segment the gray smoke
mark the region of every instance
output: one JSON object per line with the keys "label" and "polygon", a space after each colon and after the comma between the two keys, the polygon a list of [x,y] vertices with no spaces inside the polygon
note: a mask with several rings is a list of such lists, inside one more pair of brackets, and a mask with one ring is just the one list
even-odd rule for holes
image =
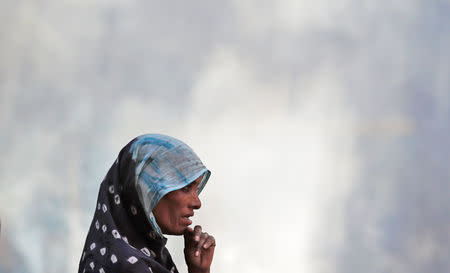
{"label": "gray smoke", "polygon": [[[0,2],[0,148],[0,215],[2,222],[0,272],[75,272],[93,213],[99,184],[122,146],[139,134],[152,132],[165,133],[181,139],[194,148],[213,174],[201,197],[203,205],[194,220],[218,239],[212,272],[269,272],[446,272],[450,267],[449,172],[450,136],[450,68],[449,3],[444,1],[314,1],[224,1],[220,2],[92,1],[6,1]],[[170,237],[168,245],[181,272],[187,272],[183,263],[182,238]]]}

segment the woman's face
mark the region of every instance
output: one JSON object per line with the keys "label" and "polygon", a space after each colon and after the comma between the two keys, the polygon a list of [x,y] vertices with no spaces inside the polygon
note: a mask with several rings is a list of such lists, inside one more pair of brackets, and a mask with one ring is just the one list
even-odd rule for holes
{"label": "woman's face", "polygon": [[164,234],[173,235],[182,235],[184,231],[193,222],[188,218],[194,216],[194,210],[201,208],[201,202],[198,196],[198,188],[203,176],[200,176],[193,182],[183,188],[168,193],[160,200],[153,210],[153,213],[159,226]]}

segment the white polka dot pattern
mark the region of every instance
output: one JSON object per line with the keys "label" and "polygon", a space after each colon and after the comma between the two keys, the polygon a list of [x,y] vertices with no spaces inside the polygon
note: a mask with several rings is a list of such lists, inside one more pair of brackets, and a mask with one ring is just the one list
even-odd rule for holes
{"label": "white polka dot pattern", "polygon": [[129,257],[127,261],[132,264],[136,263],[137,262],[137,258],[133,256]]}
{"label": "white polka dot pattern", "polygon": [[95,242],[93,242],[90,246],[90,250],[93,250],[96,246]]}
{"label": "white polka dot pattern", "polygon": [[112,185],[110,186],[109,187],[109,191],[112,195],[114,192],[114,186]]}
{"label": "white polka dot pattern", "polygon": [[151,256],[150,252],[148,248],[145,247],[140,250],[146,255],[150,257]]}
{"label": "white polka dot pattern", "polygon": [[106,253],[106,248],[104,247],[100,249],[100,252],[102,256]]}
{"label": "white polka dot pattern", "polygon": [[103,212],[105,213],[107,211],[107,207],[106,204],[103,204],[102,207]]}
{"label": "white polka dot pattern", "polygon": [[115,204],[119,205],[120,203],[120,198],[118,194],[117,193],[114,197]]}
{"label": "white polka dot pattern", "polygon": [[113,234],[114,238],[119,239],[120,237],[120,235],[118,231],[116,230],[112,230],[112,236]]}
{"label": "white polka dot pattern", "polygon": [[131,211],[133,215],[137,215],[137,210],[135,206],[133,204],[131,207]]}
{"label": "white polka dot pattern", "polygon": [[113,254],[112,253],[110,260],[111,258],[111,261],[113,264],[117,262],[117,257]]}
{"label": "white polka dot pattern", "polygon": [[102,227],[102,231],[105,232],[107,231],[107,229],[106,225],[103,225]]}
{"label": "white polka dot pattern", "polygon": [[90,265],[91,269],[94,269],[95,266],[93,261],[92,263],[91,261]]}
{"label": "white polka dot pattern", "polygon": [[105,273],[104,269],[102,268],[100,268],[99,271],[99,273]]}
{"label": "white polka dot pattern", "polygon": [[95,226],[97,230],[99,229],[100,225],[97,219],[95,225]]}

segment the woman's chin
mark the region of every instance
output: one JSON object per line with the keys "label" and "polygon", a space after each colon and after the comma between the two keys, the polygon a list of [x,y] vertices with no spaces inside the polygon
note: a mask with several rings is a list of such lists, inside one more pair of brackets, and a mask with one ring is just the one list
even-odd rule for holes
{"label": "woman's chin", "polygon": [[183,235],[185,230],[189,227],[185,225],[180,225],[179,227],[173,228],[169,230],[163,230],[163,233],[167,235],[172,235],[176,236]]}

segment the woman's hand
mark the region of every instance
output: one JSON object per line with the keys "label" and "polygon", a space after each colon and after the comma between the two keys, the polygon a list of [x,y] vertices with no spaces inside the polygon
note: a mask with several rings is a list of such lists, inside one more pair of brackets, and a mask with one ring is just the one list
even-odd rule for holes
{"label": "woman's hand", "polygon": [[216,244],[214,237],[205,232],[202,232],[202,227],[198,225],[193,229],[188,226],[184,232],[185,247],[184,250],[186,264],[187,264],[189,273],[210,273],[210,266],[212,262],[214,251]]}

